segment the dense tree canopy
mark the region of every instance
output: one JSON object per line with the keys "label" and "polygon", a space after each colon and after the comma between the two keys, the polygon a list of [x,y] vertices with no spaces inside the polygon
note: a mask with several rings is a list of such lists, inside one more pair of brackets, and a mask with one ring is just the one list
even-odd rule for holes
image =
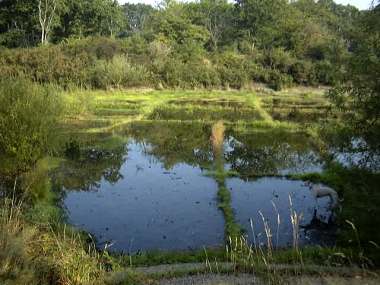
{"label": "dense tree canopy", "polygon": [[[276,90],[293,84],[316,85],[332,85],[341,81],[351,68],[346,64],[357,49],[357,35],[363,33],[364,23],[362,19],[367,13],[352,6],[339,5],[331,0],[299,0],[295,1],[279,0],[237,0],[233,2],[225,0],[206,0],[184,3],[173,0],[164,1],[158,7],[142,4],[129,4],[121,5],[115,0],[1,0],[0,5],[0,45],[8,48],[34,47],[44,43],[58,44],[58,48],[52,47],[45,52],[51,53],[50,61],[54,59],[59,67],[75,66],[82,69],[77,73],[84,85],[105,86],[94,82],[94,74],[105,67],[93,67],[100,54],[107,53],[106,59],[110,60],[117,55],[127,56],[129,62],[143,66],[138,70],[145,70],[143,78],[150,78],[156,83],[172,86],[190,87],[227,86],[241,88],[255,81],[265,83]],[[34,64],[36,51],[29,51],[21,57],[13,58],[16,53],[5,53],[2,60],[8,64],[6,70],[0,68],[0,74],[10,75],[25,73],[25,68],[30,67],[33,74],[42,75],[36,69],[43,65]],[[64,74],[73,74],[73,70],[63,71],[58,81],[66,81]],[[72,51],[67,50],[78,39],[84,40]],[[116,40],[96,40],[95,37],[111,38]],[[95,51],[97,58],[93,59],[91,51]],[[84,70],[88,71],[84,77]]]}

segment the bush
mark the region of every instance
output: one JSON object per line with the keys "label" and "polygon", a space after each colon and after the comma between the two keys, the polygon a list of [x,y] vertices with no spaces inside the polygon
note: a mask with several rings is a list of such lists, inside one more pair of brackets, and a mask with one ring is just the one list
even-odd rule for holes
{"label": "bush", "polygon": [[104,37],[89,37],[85,39],[75,39],[67,40],[61,47],[63,52],[71,57],[75,57],[79,54],[84,53],[88,55],[89,57],[99,59],[111,60],[114,56],[123,52],[123,41]]}
{"label": "bush", "polygon": [[264,61],[265,65],[269,68],[278,70],[283,73],[288,73],[292,65],[295,61],[295,59],[290,53],[286,51],[282,48],[276,48],[269,50],[266,54]]}
{"label": "bush", "polygon": [[188,88],[206,88],[217,87],[245,88],[252,80],[270,84],[275,90],[288,86],[293,82],[304,85],[331,84],[336,81],[339,67],[331,64],[331,60],[313,60],[297,59],[289,52],[281,48],[274,48],[264,52],[258,50],[247,42],[239,43],[240,49],[247,50],[247,54],[243,54],[230,50],[208,54],[200,43],[174,43],[162,36],[158,36],[152,42],[140,35],[135,35],[124,40],[96,37],[81,39],[69,39],[58,45],[50,45],[27,49],[0,49],[0,77],[14,77],[23,76],[39,83],[55,83],[67,89],[74,87],[97,88],[152,86],[162,86]]}
{"label": "bush", "polygon": [[119,87],[128,87],[145,86],[150,84],[150,75],[148,71],[144,66],[131,64],[126,56],[119,55],[114,57],[111,61],[102,60],[98,60],[93,68],[91,78],[91,86],[98,88]]}
{"label": "bush", "polygon": [[29,169],[47,150],[53,134],[53,130],[63,107],[61,96],[52,86],[44,87],[25,79],[9,80],[0,80],[0,153],[3,157],[2,170],[7,174],[11,174],[23,172]]}
{"label": "bush", "polygon": [[226,87],[241,88],[248,84],[250,80],[248,71],[247,62],[244,55],[242,55],[232,52],[225,52],[217,56],[217,69],[220,75],[220,79],[222,84]]}
{"label": "bush", "polygon": [[303,60],[299,60],[293,64],[290,70],[290,73],[294,79],[295,82],[299,84],[308,85],[315,85],[317,84],[317,80],[313,63],[310,61]]}
{"label": "bush", "polygon": [[201,60],[195,60],[185,63],[180,60],[168,58],[161,68],[160,73],[160,80],[164,82],[168,86],[172,87],[189,88],[209,88],[216,87],[220,86],[220,82],[219,75],[215,69],[211,62],[205,59]]}
{"label": "bush", "polygon": [[280,72],[276,70],[272,70],[270,73],[270,78],[268,83],[270,88],[271,88],[278,91],[282,89],[287,87],[291,87],[293,82],[292,77],[286,74]]}
{"label": "bush", "polygon": [[17,77],[21,75],[39,83],[57,83],[64,87],[70,84],[81,85],[85,84],[87,80],[86,68],[92,64],[92,60],[87,53],[82,52],[72,56],[65,54],[62,50],[60,46],[46,46],[32,49],[27,49],[5,50],[0,53],[0,75],[2,78],[7,77]]}
{"label": "bush", "polygon": [[328,60],[324,60],[316,63],[315,70],[317,79],[319,83],[327,85],[331,85],[335,83],[337,81],[338,77],[336,73],[337,73],[335,69],[333,64],[329,61]]}

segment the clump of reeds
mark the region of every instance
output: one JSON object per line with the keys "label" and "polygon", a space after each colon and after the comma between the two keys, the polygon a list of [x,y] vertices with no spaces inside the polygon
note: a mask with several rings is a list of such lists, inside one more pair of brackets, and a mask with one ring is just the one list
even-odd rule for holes
{"label": "clump of reeds", "polygon": [[24,212],[28,210],[28,205],[24,204],[13,195],[11,198],[5,197],[0,198],[0,283],[23,284],[99,284],[94,281],[99,280],[104,276],[104,269],[102,264],[100,255],[93,246],[89,246],[80,234],[74,230],[70,230],[65,226],[58,224],[51,225],[44,223],[37,224],[29,222]]}
{"label": "clump of reeds", "polygon": [[[283,268],[276,263],[276,258],[274,249],[278,248],[279,232],[282,219],[275,204],[272,202],[274,208],[277,215],[277,220],[275,240],[275,245],[273,239],[273,234],[271,226],[263,213],[259,211],[260,217],[264,227],[264,233],[256,233],[254,227],[255,221],[250,218],[250,224],[253,240],[253,244],[248,241],[246,237],[242,236],[229,238],[228,246],[226,246],[226,252],[228,260],[234,264],[234,268],[248,272],[257,273],[262,273],[264,278],[271,284],[282,284],[284,274],[289,274],[290,272],[284,272]],[[293,266],[291,270],[293,275],[297,275],[301,273],[303,264],[301,252],[299,248],[299,224],[302,219],[302,214],[298,214],[293,208],[292,201],[289,196],[290,206],[290,219],[292,224],[293,236]],[[256,238],[262,235],[263,234],[266,239],[266,243],[262,243]]]}
{"label": "clump of reeds", "polygon": [[2,198],[0,201],[0,277],[0,283],[3,281],[12,280],[16,284],[36,284],[36,277],[33,268],[31,259],[27,251],[27,245],[33,241],[36,232],[33,228],[25,227],[23,223],[21,214],[22,210],[21,203],[16,203],[15,199]]}

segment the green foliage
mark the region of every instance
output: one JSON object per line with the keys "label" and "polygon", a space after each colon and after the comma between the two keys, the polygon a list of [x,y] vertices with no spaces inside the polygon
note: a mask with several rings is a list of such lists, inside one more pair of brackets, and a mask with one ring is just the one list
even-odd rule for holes
{"label": "green foliage", "polygon": [[124,13],[126,17],[127,25],[127,32],[126,30],[127,35],[131,35],[136,34],[142,32],[145,27],[147,21],[148,21],[149,17],[151,17],[154,11],[154,9],[152,6],[140,3],[134,4],[127,3],[123,5],[123,7]]}
{"label": "green foliage", "polygon": [[360,144],[359,148],[369,149],[378,153],[380,149],[380,80],[380,5],[377,6],[362,16],[357,23],[360,28],[357,33],[353,38],[353,53],[348,65],[348,69],[345,75],[343,83],[330,91],[329,96],[332,101],[338,109],[344,113],[349,126],[354,135],[365,139],[366,145]]}
{"label": "green foliage", "polygon": [[226,52],[222,54],[217,58],[218,64],[218,70],[220,74],[222,84],[226,87],[241,88],[248,84],[249,80],[249,75],[247,63],[244,56],[231,52]]}
{"label": "green foliage", "polygon": [[59,94],[53,87],[49,86],[43,87],[24,79],[16,80],[3,79],[0,83],[0,153],[5,162],[10,161],[9,165],[3,163],[5,174],[17,174],[29,169],[41,156],[45,154],[52,138],[55,124],[62,110],[62,100]]}
{"label": "green foliage", "polygon": [[269,86],[273,89],[276,90],[280,90],[287,87],[291,87],[292,85],[293,80],[291,76],[277,72],[278,71],[273,71],[270,76]]}
{"label": "green foliage", "polygon": [[38,8],[35,0],[5,0],[0,2],[0,44],[9,47],[24,47],[36,44],[39,40],[38,22],[37,13]]}
{"label": "green foliage", "polygon": [[144,66],[133,64],[130,63],[128,59],[124,56],[115,56],[112,60],[108,61],[104,60],[100,60],[96,61],[96,62],[91,75],[91,86],[98,88],[117,87],[121,87],[148,86],[149,84],[150,75]]}
{"label": "green foliage", "polygon": [[233,22],[234,10],[233,6],[229,4],[226,0],[202,0],[198,3],[190,3],[187,5],[185,7],[189,16],[196,25],[203,26],[208,30],[209,34],[209,39],[207,44],[213,52],[218,50],[219,46],[228,42],[231,36],[231,32],[233,28]]}
{"label": "green foliage", "polygon": [[24,215],[23,206],[17,203],[13,200],[1,200],[0,223],[0,283],[6,284],[102,284],[102,280],[105,274],[99,257],[94,250],[90,250],[83,238],[78,233],[67,227],[61,228],[57,227],[53,228],[43,223],[43,220],[38,220],[38,224],[32,224],[28,222]]}
{"label": "green foliage", "polygon": [[[63,44],[56,47],[49,47],[32,50],[5,51],[0,58],[0,75],[25,73],[27,77],[40,82],[56,82],[65,87],[72,85],[98,88],[142,86],[147,85],[189,88],[202,87],[225,87],[240,88],[249,86],[254,81],[266,83],[276,89],[288,87],[291,82],[308,85],[331,84],[338,82],[346,68],[345,64],[353,48],[352,37],[363,23],[355,24],[361,13],[353,7],[335,4],[332,0],[326,1],[240,0],[235,4],[222,0],[203,0],[198,3],[187,3],[168,1],[156,8],[141,4],[126,4],[122,7],[114,0],[68,0],[59,2],[45,40]],[[0,5],[0,44],[11,48],[16,47],[35,46],[41,37],[37,0],[19,1],[5,0]],[[148,83],[144,75],[138,83],[129,78],[124,86],[116,74],[109,74],[113,79],[100,79],[98,73],[108,69],[108,63],[95,61],[99,59],[110,61],[120,55],[128,57],[128,61],[137,68],[140,75],[146,71],[152,74]],[[113,63],[119,75],[121,66]],[[122,41],[113,39],[127,37]],[[94,71],[97,77],[94,84]],[[98,38],[103,35],[110,38]]]}

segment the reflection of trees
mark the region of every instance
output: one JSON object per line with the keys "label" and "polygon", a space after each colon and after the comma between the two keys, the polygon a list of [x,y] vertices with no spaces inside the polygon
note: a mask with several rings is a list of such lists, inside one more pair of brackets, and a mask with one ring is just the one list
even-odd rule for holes
{"label": "reflection of trees", "polygon": [[91,190],[99,188],[102,179],[112,184],[117,182],[124,177],[120,172],[121,167],[125,161],[126,148],[124,145],[113,149],[105,151],[95,150],[90,150],[81,155],[81,158],[77,160],[67,160],[63,162],[57,170],[53,172],[54,179],[57,183],[67,189],[74,190]]}
{"label": "reflection of trees", "polygon": [[[316,162],[316,155],[311,151],[312,147],[311,143],[305,135],[293,133],[277,131],[273,131],[242,133],[238,133],[229,131],[226,136],[234,139],[228,140],[225,155],[226,161],[231,165],[232,169],[243,175],[274,175],[278,174],[283,170],[293,168],[301,168]],[[137,141],[148,144],[147,153],[153,155],[163,163],[168,170],[170,168],[177,163],[186,163],[195,166],[209,166],[213,164],[214,150],[210,145],[209,141],[210,135],[210,125],[201,123],[159,122],[151,123],[147,122],[132,123],[127,132]]]}
{"label": "reflection of trees", "polygon": [[149,148],[146,149],[147,153],[154,156],[162,162],[167,169],[172,168],[175,164],[184,162],[190,165],[197,166],[207,166],[212,160],[212,151],[209,143],[210,129],[208,125],[199,123],[158,122],[150,123],[139,122],[130,125],[128,132],[137,142],[149,144]]}
{"label": "reflection of trees", "polygon": [[332,129],[325,129],[322,134],[322,137],[325,143],[328,147],[328,154],[330,159],[334,159],[349,166],[353,166],[369,170],[376,171],[380,170],[380,148],[375,145],[380,143],[378,141],[374,142],[372,139],[360,138],[354,135],[348,129],[339,129],[336,128]]}
{"label": "reflection of trees", "polygon": [[[311,145],[305,136],[283,132],[234,133],[226,136],[232,138],[224,142],[226,147],[223,153],[223,143],[219,139],[224,137],[224,129],[218,124],[213,125],[210,133],[210,125],[202,123],[158,122],[137,122],[128,126],[123,135],[131,137],[138,143],[142,144],[146,153],[153,156],[164,164],[165,168],[169,169],[179,163],[186,163],[193,166],[207,167],[216,166],[216,172],[223,172],[225,162],[229,163],[233,169],[245,176],[278,174],[282,170],[312,162],[316,158],[310,151]],[[80,159],[76,160],[65,160],[54,174],[55,180],[66,189],[83,190],[99,189],[102,179],[111,183],[115,183],[123,178],[119,170],[125,161],[126,146],[124,141],[115,141],[110,149],[108,139],[100,138],[107,150],[101,150],[82,152]],[[210,134],[212,140],[210,145]],[[216,154],[217,150],[221,152]]]}
{"label": "reflection of trees", "polygon": [[226,161],[230,164],[232,169],[243,175],[251,176],[258,175],[275,175],[286,169],[303,167],[316,162],[316,155],[311,151],[312,147],[311,144],[305,136],[298,134],[291,134],[283,132],[277,132],[270,131],[266,132],[258,132],[246,134],[235,134],[228,142],[229,150],[226,154]]}

